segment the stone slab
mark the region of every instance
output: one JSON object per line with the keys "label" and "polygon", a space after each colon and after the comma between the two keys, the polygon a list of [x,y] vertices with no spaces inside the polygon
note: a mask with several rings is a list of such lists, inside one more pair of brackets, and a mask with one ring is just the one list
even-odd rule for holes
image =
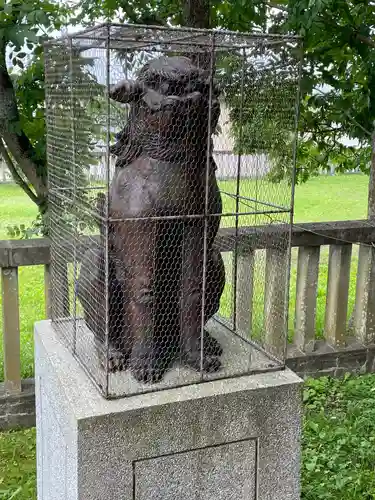
{"label": "stone slab", "polygon": [[62,345],[48,320],[36,324],[35,331],[38,494],[38,500],[161,500],[220,500],[225,498],[231,500],[299,500],[300,443],[301,421],[301,379],[287,369],[231,379],[210,381],[181,388],[143,394],[111,401],[102,397],[69,351]]}

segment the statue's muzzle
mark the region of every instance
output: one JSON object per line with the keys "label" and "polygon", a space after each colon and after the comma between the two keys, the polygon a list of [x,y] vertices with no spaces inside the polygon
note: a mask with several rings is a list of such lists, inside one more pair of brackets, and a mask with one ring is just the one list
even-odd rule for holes
{"label": "statue's muzzle", "polygon": [[198,116],[207,117],[209,114],[209,108],[211,104],[211,127],[216,128],[220,112],[220,106],[217,98],[218,92],[216,87],[212,93],[212,99],[210,103],[208,88],[207,87],[206,92],[194,91],[181,95],[166,95],[148,86],[143,82],[125,80],[112,87],[109,93],[110,98],[118,102],[130,104],[145,104],[151,113],[162,112],[178,112],[181,117],[184,116],[193,118]]}

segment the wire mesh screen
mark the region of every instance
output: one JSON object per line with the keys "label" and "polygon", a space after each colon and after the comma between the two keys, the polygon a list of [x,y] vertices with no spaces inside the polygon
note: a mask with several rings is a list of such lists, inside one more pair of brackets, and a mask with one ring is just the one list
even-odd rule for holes
{"label": "wire mesh screen", "polygon": [[105,397],[109,398],[283,368],[287,335],[287,315],[294,160],[301,51],[299,39],[291,37],[252,35],[213,31],[106,24],[45,45],[48,142],[53,326]]}

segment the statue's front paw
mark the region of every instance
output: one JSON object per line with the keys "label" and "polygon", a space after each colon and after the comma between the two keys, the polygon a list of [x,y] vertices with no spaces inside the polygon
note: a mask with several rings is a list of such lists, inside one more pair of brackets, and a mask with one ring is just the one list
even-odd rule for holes
{"label": "statue's front paw", "polygon": [[204,372],[209,373],[217,372],[221,367],[221,363],[220,359],[216,356],[210,355],[203,353],[203,359],[199,350],[197,350],[186,353],[184,357],[185,363],[192,368],[197,371],[203,370]]}
{"label": "statue's front paw", "polygon": [[160,352],[151,345],[146,345],[143,343],[138,343],[134,345],[131,356],[130,365],[131,373],[138,382],[145,383],[155,383],[160,381],[166,369],[163,365],[162,361],[160,358]]}
{"label": "statue's front paw", "polygon": [[99,359],[99,363],[104,370],[108,369],[109,373],[113,373],[126,370],[128,365],[129,360],[129,356],[126,356],[123,352],[119,351],[112,347],[110,347],[107,354],[104,346],[97,346],[97,350]]}

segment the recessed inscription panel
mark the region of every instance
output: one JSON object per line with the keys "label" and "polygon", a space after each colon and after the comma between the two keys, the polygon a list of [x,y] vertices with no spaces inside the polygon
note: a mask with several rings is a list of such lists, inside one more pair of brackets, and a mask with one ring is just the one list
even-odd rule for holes
{"label": "recessed inscription panel", "polygon": [[233,443],[139,461],[135,463],[135,476],[134,500],[255,500],[256,470],[256,440],[252,439]]}

